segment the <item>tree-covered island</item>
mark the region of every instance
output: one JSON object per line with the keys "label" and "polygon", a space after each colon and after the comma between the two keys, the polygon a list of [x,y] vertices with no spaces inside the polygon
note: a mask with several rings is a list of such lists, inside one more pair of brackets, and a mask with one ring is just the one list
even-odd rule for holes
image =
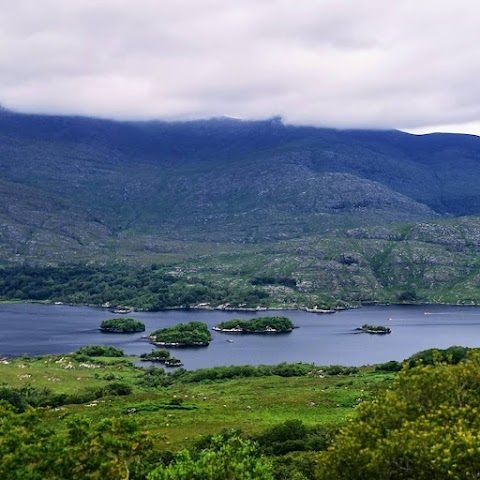
{"label": "tree-covered island", "polygon": [[362,327],[355,329],[363,333],[378,334],[390,334],[392,330],[388,327],[383,326],[379,325],[374,325],[364,324]]}
{"label": "tree-covered island", "polygon": [[149,338],[153,344],[158,346],[175,347],[208,346],[212,338],[207,326],[205,323],[193,321],[188,323],[181,323],[167,328],[156,330],[149,335]]}
{"label": "tree-covered island", "polygon": [[135,318],[128,317],[124,318],[115,318],[106,320],[102,322],[100,326],[100,330],[105,333],[132,333],[141,332],[145,331],[145,325],[141,322],[134,319]]}
{"label": "tree-covered island", "polygon": [[140,360],[146,362],[151,362],[162,363],[166,365],[164,366],[171,367],[177,367],[184,366],[180,359],[171,356],[170,352],[164,349],[158,350],[155,349],[148,353],[144,353],[140,355]]}
{"label": "tree-covered island", "polygon": [[294,327],[293,323],[286,317],[277,317],[273,316],[271,317],[261,317],[248,320],[239,319],[235,319],[223,322],[213,328],[213,330],[224,333],[284,333],[291,332]]}

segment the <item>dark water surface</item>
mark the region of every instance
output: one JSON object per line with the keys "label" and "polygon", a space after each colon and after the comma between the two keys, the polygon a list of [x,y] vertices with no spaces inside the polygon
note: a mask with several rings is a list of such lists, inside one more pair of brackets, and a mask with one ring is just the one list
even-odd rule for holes
{"label": "dark water surface", "polygon": [[[205,368],[219,365],[272,364],[283,362],[312,362],[318,365],[340,364],[345,365],[363,365],[403,359],[421,350],[434,347],[445,348],[454,345],[480,347],[480,307],[439,306],[374,306],[338,312],[334,314],[317,314],[300,311],[282,311],[253,313],[194,310],[132,313],[132,316],[146,324],[146,333],[182,322],[201,321],[212,327],[222,321],[234,318],[251,318],[255,316],[282,315],[289,317],[299,328],[288,334],[238,335],[212,332],[213,340],[208,348],[182,349],[172,349],[173,356],[179,357],[188,369]],[[0,309],[0,355],[14,356],[26,353],[33,355],[67,353],[89,344],[108,344],[124,349],[127,354],[138,354],[149,351],[154,347],[139,334],[103,334],[98,329],[101,322],[107,318],[122,317],[103,309],[57,305],[25,304],[1,304]],[[354,329],[366,323],[389,326],[392,330],[391,335],[372,335],[355,333]]]}

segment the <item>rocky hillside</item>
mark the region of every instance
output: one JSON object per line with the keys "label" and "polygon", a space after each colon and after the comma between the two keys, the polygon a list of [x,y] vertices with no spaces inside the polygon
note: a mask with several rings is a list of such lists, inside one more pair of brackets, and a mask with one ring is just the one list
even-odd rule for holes
{"label": "rocky hillside", "polygon": [[480,215],[480,138],[462,135],[436,135],[416,136],[396,131],[347,131],[287,126],[277,119],[260,122],[219,119],[180,123],[144,122],[117,122],[87,118],[23,115],[1,110],[0,115],[0,197],[0,256],[4,259],[19,257],[64,261],[74,258],[100,258],[158,248],[159,242],[260,243],[291,239],[366,226],[418,222],[451,216]]}
{"label": "rocky hillside", "polygon": [[353,302],[419,302],[480,303],[480,218],[465,217],[459,219],[399,226],[361,227],[321,237],[312,237],[273,243],[267,246],[252,246],[246,251],[204,256],[199,260],[191,260],[176,267],[177,276],[185,278],[204,278],[220,286],[243,287],[253,284],[270,294],[272,303],[290,305],[298,302],[303,305],[316,305],[334,304],[338,301]]}

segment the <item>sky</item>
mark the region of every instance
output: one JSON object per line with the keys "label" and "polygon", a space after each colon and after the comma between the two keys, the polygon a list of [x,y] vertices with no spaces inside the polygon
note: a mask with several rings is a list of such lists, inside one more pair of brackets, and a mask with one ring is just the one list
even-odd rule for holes
{"label": "sky", "polygon": [[412,132],[447,131],[480,134],[480,1],[469,0],[129,0],[0,0],[0,104],[9,109],[26,112],[84,115],[118,119],[145,119],[182,120],[225,115],[248,119],[260,119],[281,115],[285,123],[346,128],[397,128]]}

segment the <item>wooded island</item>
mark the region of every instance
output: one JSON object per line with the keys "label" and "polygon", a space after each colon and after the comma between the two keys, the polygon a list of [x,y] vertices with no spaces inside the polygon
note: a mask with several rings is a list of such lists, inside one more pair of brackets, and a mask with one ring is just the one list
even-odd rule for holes
{"label": "wooded island", "polygon": [[273,316],[271,317],[261,317],[248,320],[239,319],[235,319],[223,322],[213,328],[213,330],[224,333],[284,333],[291,332],[294,327],[293,323],[286,317],[277,317]]}
{"label": "wooded island", "polygon": [[128,317],[124,318],[116,318],[110,319],[103,321],[100,327],[100,330],[105,333],[132,333],[141,332],[145,331],[145,325],[141,322],[134,319],[135,318]]}
{"label": "wooded island", "polygon": [[204,346],[208,346],[212,338],[207,326],[205,323],[193,321],[188,323],[181,323],[167,328],[156,330],[149,335],[150,340],[154,345],[172,347]]}

